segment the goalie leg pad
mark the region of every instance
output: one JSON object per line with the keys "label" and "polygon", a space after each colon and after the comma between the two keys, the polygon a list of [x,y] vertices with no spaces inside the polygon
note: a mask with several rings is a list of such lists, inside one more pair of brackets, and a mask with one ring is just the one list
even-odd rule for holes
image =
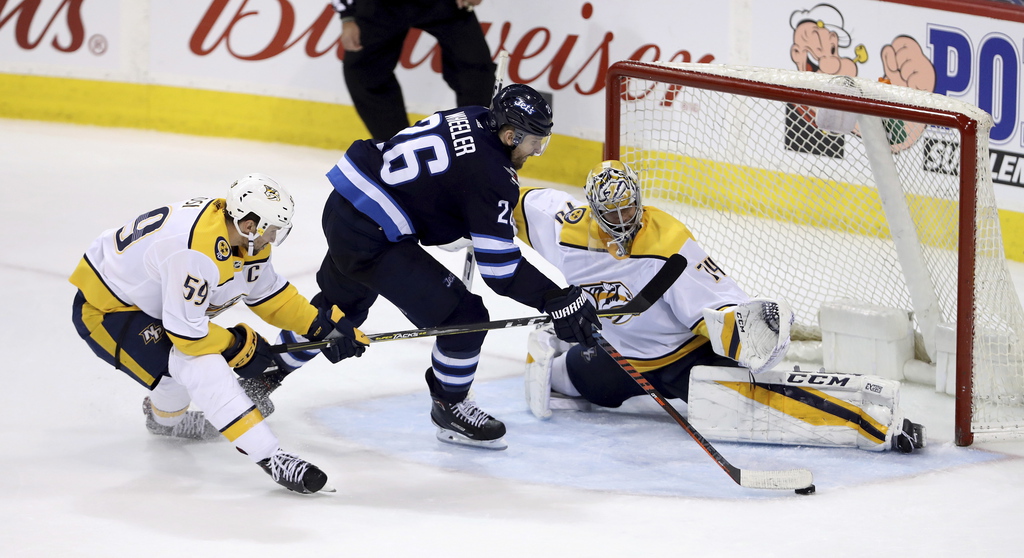
{"label": "goalie leg pad", "polygon": [[745,369],[699,366],[691,370],[688,409],[689,420],[695,428],[711,440],[777,444],[852,447],[874,451],[893,450],[893,438],[901,432],[905,420],[899,406],[900,382],[875,376],[802,371],[797,368],[791,371],[771,371],[753,376]]}
{"label": "goalie leg pad", "polygon": [[697,333],[709,337],[715,353],[733,359],[756,374],[770,369],[783,359],[790,344],[790,329],[795,317],[786,302],[763,299],[759,299],[721,311],[708,308],[703,310],[704,323],[697,328]]}
{"label": "goalie leg pad", "polygon": [[551,362],[555,356],[555,348],[549,343],[548,334],[542,329],[536,329],[528,336],[528,351],[524,379],[525,396],[531,412],[538,418],[543,419],[550,418],[551,412],[549,404],[551,388]]}
{"label": "goalie leg pad", "polygon": [[[530,410],[537,418],[544,419],[550,418],[552,409],[571,410],[590,410],[590,403],[580,397],[568,378],[564,354],[572,345],[561,341],[555,336],[552,327],[543,327],[532,331],[528,339],[528,352],[524,380],[525,394]],[[552,390],[553,378],[555,387],[560,389],[561,393]]]}

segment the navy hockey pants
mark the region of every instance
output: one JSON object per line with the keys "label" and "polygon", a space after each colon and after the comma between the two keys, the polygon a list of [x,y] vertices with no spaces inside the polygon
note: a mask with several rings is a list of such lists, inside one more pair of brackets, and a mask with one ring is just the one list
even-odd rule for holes
{"label": "navy hockey pants", "polygon": [[73,302],[72,319],[78,333],[97,356],[150,390],[155,388],[163,376],[167,375],[169,355],[173,345],[163,329],[161,320],[152,317],[141,311],[113,312],[104,314],[87,302],[82,292],[78,291]]}
{"label": "navy hockey pants", "polygon": [[[360,212],[337,192],[332,192],[325,205],[322,223],[328,245],[328,252],[317,274],[317,281],[321,291],[312,301],[317,307],[336,305],[358,325],[365,321],[370,308],[379,295],[396,305],[416,327],[423,328],[489,321],[489,316],[481,298],[468,291],[460,279],[425,251],[414,238],[391,243],[377,224]],[[458,355],[478,353],[483,343],[486,331],[438,337],[436,342],[439,350],[448,355]],[[454,399],[460,400],[464,393]]]}
{"label": "navy hockey pants", "polygon": [[[588,349],[580,345],[575,345],[568,351],[566,363],[570,380],[584,398],[594,404],[606,407],[619,407],[626,399],[647,393],[617,363],[599,347]],[[665,398],[678,398],[686,401],[688,397],[688,385],[691,368],[698,365],[719,366],[738,366],[734,360],[715,354],[710,343],[706,343],[682,358],[664,367],[642,374]]]}

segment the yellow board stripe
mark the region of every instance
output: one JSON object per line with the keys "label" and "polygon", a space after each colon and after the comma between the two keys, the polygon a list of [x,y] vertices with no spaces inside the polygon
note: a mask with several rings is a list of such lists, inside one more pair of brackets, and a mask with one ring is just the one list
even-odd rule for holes
{"label": "yellow board stripe", "polygon": [[250,430],[254,426],[262,421],[264,417],[257,408],[253,406],[229,424],[219,431],[230,441],[233,442],[238,438]]}
{"label": "yellow board stripe", "polygon": [[[658,199],[685,204],[690,200],[701,200],[702,206],[725,212],[764,218],[766,211],[785,215],[792,223],[859,234],[869,237],[886,238],[890,235],[878,191],[872,187],[690,157],[659,151],[623,148],[623,157],[630,161],[642,162],[643,194],[646,202],[658,205]],[[908,193],[906,197],[909,211],[918,223],[917,234],[924,245],[954,252],[958,245],[958,202],[950,200]],[[1024,213],[999,209],[998,216],[1006,258],[1024,262]],[[837,196],[860,200],[858,204],[830,206],[829,211],[820,211],[820,200]],[[771,196],[766,197],[762,189],[753,185],[771,183],[774,188]]]}
{"label": "yellow board stripe", "polygon": [[[146,129],[203,136],[228,137],[309,146],[341,151],[348,148],[354,141],[369,138],[369,133],[351,105],[158,85],[0,73],[0,117]],[[589,169],[602,158],[602,142],[587,140],[556,134],[543,157],[533,157],[519,175],[558,183],[582,186]],[[415,121],[427,115],[409,114],[410,120]]]}
{"label": "yellow board stripe", "polygon": [[716,382],[731,389],[750,399],[807,423],[818,426],[847,426],[856,430],[863,436],[878,443],[884,443],[888,429],[861,409],[847,402],[814,389],[774,384],[761,384],[746,382]]}
{"label": "yellow board stripe", "polygon": [[[0,73],[0,117],[146,129],[203,136],[231,137],[340,150],[369,135],[353,107],[348,105],[148,84]],[[866,215],[839,207],[828,212],[812,211],[809,200],[817,200],[823,190],[848,187],[861,191],[866,187],[796,177],[759,169],[726,165],[641,150],[623,149],[629,160],[658,156],[664,161],[655,168],[636,169],[669,194],[655,195],[645,186],[644,197],[656,205],[659,198],[682,202],[692,196],[717,198],[714,206],[747,214],[764,201],[763,192],[742,187],[749,180],[734,180],[740,169],[748,176],[767,174],[770,180],[788,186],[772,194],[771,199],[800,222],[826,228],[840,228],[836,222],[870,223],[877,231],[884,221],[879,203]],[[603,158],[602,143],[556,134],[545,156],[532,158],[519,175],[564,184],[581,186],[590,168]],[[1024,262],[1024,213],[1000,209],[999,216],[1006,258]],[[911,212],[934,215],[955,211],[954,202],[908,195]],[[955,230],[935,226],[919,233],[925,245],[948,247],[955,237]],[[413,121],[425,115],[409,114]]]}

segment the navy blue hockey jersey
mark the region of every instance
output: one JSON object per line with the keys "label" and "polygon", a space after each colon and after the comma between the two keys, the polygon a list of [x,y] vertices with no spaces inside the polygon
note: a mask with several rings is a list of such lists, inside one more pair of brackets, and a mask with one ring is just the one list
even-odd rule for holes
{"label": "navy blue hockey jersey", "polygon": [[416,123],[382,144],[363,139],[354,143],[327,175],[335,189],[363,213],[379,224],[391,242],[413,237],[425,245],[442,245],[465,237],[472,240],[481,276],[493,291],[542,310],[542,294],[558,287],[525,260],[513,240],[515,236],[513,211],[518,200],[518,176],[512,165],[508,149],[486,125],[488,110],[483,107],[463,107],[436,113]]}

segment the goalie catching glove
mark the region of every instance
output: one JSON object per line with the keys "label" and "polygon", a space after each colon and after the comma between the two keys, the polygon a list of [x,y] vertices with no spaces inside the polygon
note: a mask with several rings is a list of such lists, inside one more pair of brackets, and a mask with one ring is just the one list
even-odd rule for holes
{"label": "goalie catching glove", "polygon": [[595,308],[583,290],[578,286],[573,286],[551,291],[544,295],[544,312],[550,315],[556,335],[560,340],[571,343],[578,343],[588,347],[593,347],[597,344],[592,332],[601,329],[601,324]]}
{"label": "goalie catching glove", "polygon": [[786,302],[761,299],[720,311],[708,308],[703,310],[704,322],[694,331],[709,338],[716,353],[733,359],[756,374],[770,369],[784,358],[790,343],[790,329],[795,317]]}
{"label": "goalie catching glove", "polygon": [[309,330],[304,337],[311,341],[317,341],[332,340],[331,344],[320,350],[330,362],[336,363],[346,358],[361,356],[370,342],[369,338],[353,324],[337,306],[333,306],[329,309],[321,308],[318,313]]}
{"label": "goalie catching glove", "polygon": [[276,365],[270,343],[246,324],[241,323],[226,330],[234,335],[234,342],[230,347],[221,353],[231,368],[242,378],[256,378],[269,368]]}

